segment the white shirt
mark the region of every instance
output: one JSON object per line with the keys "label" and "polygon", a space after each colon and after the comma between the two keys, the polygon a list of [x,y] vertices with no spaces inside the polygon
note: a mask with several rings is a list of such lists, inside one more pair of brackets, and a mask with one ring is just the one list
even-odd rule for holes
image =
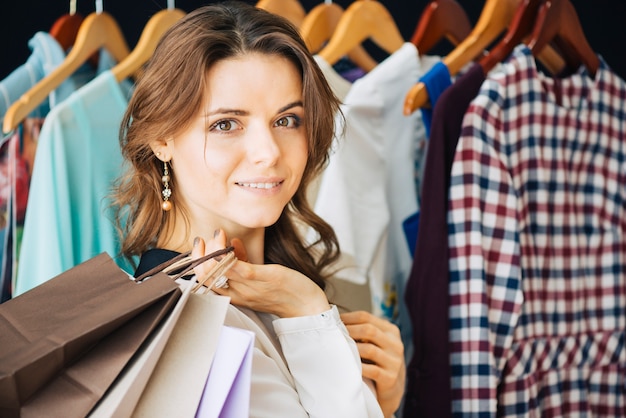
{"label": "white shirt", "polygon": [[405,95],[424,73],[438,61],[439,57],[420,57],[415,46],[408,42],[369,72],[353,83],[341,108],[345,118],[345,135],[336,141],[336,150],[323,174],[315,205],[315,211],[333,227],[338,237],[342,253],[341,265],[347,267],[337,273],[337,277],[359,284],[370,283],[373,313],[391,319],[394,308],[393,304],[395,283],[407,281],[412,261],[401,223],[418,209],[414,179],[415,171],[415,146],[419,139],[425,140],[425,131],[419,111],[404,117],[402,110]]}
{"label": "white shirt", "polygon": [[361,362],[355,342],[351,339],[345,326],[341,321],[336,307],[319,315],[291,318],[283,318],[229,305],[225,321],[225,325],[253,331],[256,335],[253,352],[251,386],[250,417],[285,418],[311,417],[328,418],[363,418],[383,416],[372,387],[362,379]]}

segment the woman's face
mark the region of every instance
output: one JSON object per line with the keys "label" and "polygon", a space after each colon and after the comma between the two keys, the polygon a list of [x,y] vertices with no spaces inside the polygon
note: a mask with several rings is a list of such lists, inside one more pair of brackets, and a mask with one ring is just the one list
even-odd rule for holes
{"label": "woman's face", "polygon": [[307,134],[303,125],[304,115],[301,77],[297,67],[281,56],[253,53],[217,62],[208,72],[207,92],[203,109],[185,132],[166,142],[167,155],[171,157],[172,174],[175,179],[174,193],[178,202],[183,201],[191,216],[192,226],[198,222],[232,231],[254,228],[263,228],[275,223],[299,186],[307,160]]}

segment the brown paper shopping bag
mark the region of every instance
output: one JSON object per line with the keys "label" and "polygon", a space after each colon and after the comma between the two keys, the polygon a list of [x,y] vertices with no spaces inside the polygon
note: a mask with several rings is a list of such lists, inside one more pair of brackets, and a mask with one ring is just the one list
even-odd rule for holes
{"label": "brown paper shopping bag", "polygon": [[[143,321],[149,324],[158,321],[158,316],[171,307],[181,294],[179,287],[165,274],[156,275],[142,283],[137,283],[129,279],[128,274],[119,268],[109,256],[103,253],[0,305],[0,416],[21,416],[20,410],[36,393],[59,377],[60,373],[72,366],[92,349],[97,350],[97,344],[104,338],[117,330],[124,332],[121,327],[144,312]],[[103,357],[99,361],[109,361]]]}
{"label": "brown paper shopping bag", "polygon": [[188,299],[182,308],[180,300],[170,316],[149,339],[90,414],[90,418],[127,417],[134,416],[165,417],[193,417],[199,403],[218,341],[230,298],[222,296],[191,293],[189,285],[183,292],[181,300]]}

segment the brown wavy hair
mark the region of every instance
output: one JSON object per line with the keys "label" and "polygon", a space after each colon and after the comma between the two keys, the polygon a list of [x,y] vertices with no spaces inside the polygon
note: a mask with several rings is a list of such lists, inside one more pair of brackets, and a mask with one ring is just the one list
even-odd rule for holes
{"label": "brown wavy hair", "polygon": [[[327,164],[335,130],[335,116],[341,115],[338,101],[295,27],[284,18],[239,1],[228,1],[201,7],[189,13],[170,28],[160,41],[143,74],[137,82],[120,127],[120,142],[126,165],[126,172],[116,183],[113,194],[114,208],[122,242],[122,252],[130,261],[155,245],[160,234],[168,233],[168,212],[161,210],[161,196],[163,163],[155,157],[150,147],[153,141],[174,136],[188,127],[191,121],[200,111],[206,92],[208,69],[221,60],[250,53],[259,53],[284,57],[293,63],[300,72],[302,79],[303,106],[305,110],[304,125],[308,138],[308,160],[299,188],[275,224],[265,228],[265,262],[284,265],[301,272],[324,288],[329,266],[338,258],[339,246],[335,233],[327,223],[314,213],[307,200],[306,188]],[[308,245],[302,236],[300,223],[316,231],[318,240]],[[171,169],[172,205],[180,205],[176,195],[176,173]]]}

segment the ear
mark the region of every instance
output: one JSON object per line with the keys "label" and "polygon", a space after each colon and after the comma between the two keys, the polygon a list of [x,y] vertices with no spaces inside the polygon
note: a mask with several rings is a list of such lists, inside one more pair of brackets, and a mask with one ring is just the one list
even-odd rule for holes
{"label": "ear", "polygon": [[173,138],[164,139],[153,141],[150,146],[156,157],[162,161],[167,162],[171,160],[173,142]]}

